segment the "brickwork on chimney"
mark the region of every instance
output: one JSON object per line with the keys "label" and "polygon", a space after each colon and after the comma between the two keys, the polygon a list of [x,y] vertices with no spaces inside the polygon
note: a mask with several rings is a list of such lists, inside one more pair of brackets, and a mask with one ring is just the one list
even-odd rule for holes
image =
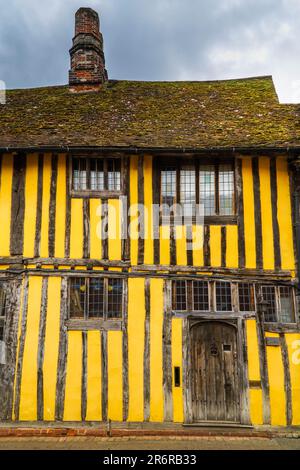
{"label": "brickwork on chimney", "polygon": [[75,21],[75,36],[73,39],[73,46],[70,50],[71,64],[71,68],[69,72],[69,81],[70,91],[74,92],[83,91],[94,91],[99,89],[108,79],[107,72],[105,68],[105,59],[103,49],[103,38],[100,32],[99,16],[95,11],[89,8],[81,8],[76,12]]}

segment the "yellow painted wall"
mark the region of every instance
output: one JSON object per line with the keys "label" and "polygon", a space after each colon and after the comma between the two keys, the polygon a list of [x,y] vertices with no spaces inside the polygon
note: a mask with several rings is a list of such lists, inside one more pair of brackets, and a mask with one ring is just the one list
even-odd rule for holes
{"label": "yellow painted wall", "polygon": [[[248,369],[249,381],[261,381],[259,358],[258,339],[257,340],[256,319],[246,320],[247,354],[248,352]],[[263,402],[262,389],[250,388],[249,394],[250,396],[250,416],[252,424],[258,425],[263,423]]]}
{"label": "yellow painted wall", "polygon": [[228,225],[226,228],[226,243],[227,247],[226,252],[226,266],[230,268],[237,268],[238,266],[238,227],[235,225]]}
{"label": "yellow painted wall", "polygon": [[245,242],[246,268],[252,269],[256,267],[256,246],[255,223],[254,198],[253,184],[252,163],[252,158],[243,158],[242,161],[243,194],[244,214],[244,222]]}
{"label": "yellow painted wall", "polygon": [[150,421],[162,422],[164,413],[163,380],[163,374],[162,365],[163,361],[162,356],[162,342],[163,320],[163,279],[151,279],[150,290]]}
{"label": "yellow painted wall", "polygon": [[101,385],[102,381],[101,372],[101,339],[99,331],[88,331],[87,336],[87,404],[86,421],[101,421],[102,417],[102,396]]}
{"label": "yellow painted wall", "polygon": [[91,199],[90,202],[90,257],[93,259],[102,259],[101,224],[101,199]]}
{"label": "yellow painted wall", "polygon": [[152,203],[153,199],[152,182],[152,156],[145,155],[144,160],[144,175],[145,180],[144,191],[145,217],[145,244],[144,251],[145,249],[144,260],[144,264],[153,264],[154,258],[154,253],[153,230],[153,222]]}
{"label": "yellow painted wall", "polygon": [[287,344],[289,357],[289,362],[291,378],[292,398],[292,411],[293,419],[292,424],[300,426],[300,333],[296,333],[294,334],[286,334],[285,336]]}
{"label": "yellow painted wall", "polygon": [[130,159],[130,206],[132,206],[132,211],[130,215],[130,249],[131,265],[137,265],[138,257],[138,214],[137,207],[138,201],[138,156],[131,156]]}
{"label": "yellow painted wall", "polygon": [[37,419],[37,358],[38,348],[39,326],[41,298],[42,277],[31,277],[29,281],[28,301],[27,324],[23,358],[21,383],[20,404],[20,414],[19,416],[21,421],[33,421]]}
{"label": "yellow painted wall", "polygon": [[210,241],[211,261],[211,265],[217,267],[221,266],[221,226],[212,225],[210,228]]}
{"label": "yellow painted wall", "polygon": [[37,198],[38,182],[38,154],[28,154],[26,158],[25,190],[25,204],[24,227],[24,241],[23,252],[25,257],[34,257],[34,245],[35,241],[36,221]]}
{"label": "yellow painted wall", "polygon": [[44,419],[51,421],[55,419],[56,380],[57,378],[57,368],[59,344],[60,322],[60,300],[61,278],[57,277],[50,277],[48,280],[48,296],[47,309],[46,326],[44,352],[43,375],[43,386],[44,408]]}
{"label": "yellow painted wall", "polygon": [[119,199],[109,199],[108,202],[108,255],[110,260],[121,260],[121,229],[120,225],[121,219],[121,203]]}
{"label": "yellow painted wall", "polygon": [[108,419],[115,421],[123,421],[123,394],[122,369],[123,365],[122,360],[122,331],[109,331],[108,334],[108,401]]}
{"label": "yellow painted wall", "polygon": [[272,208],[271,201],[270,169],[270,158],[266,157],[261,157],[259,160],[259,169],[261,204],[262,235],[263,243],[263,268],[273,270],[274,268],[274,256],[273,233]]}
{"label": "yellow painted wall", "polygon": [[133,279],[128,279],[128,362],[129,384],[129,402],[128,421],[143,421],[144,415],[144,406],[143,383],[144,375],[143,370],[144,348],[145,301],[144,290],[144,279]]}
{"label": "yellow painted wall", "polygon": [[56,209],[55,230],[55,256],[59,258],[63,258],[65,253],[65,233],[66,211],[66,154],[58,154],[57,180],[56,199],[56,203],[57,211]]}
{"label": "yellow painted wall", "polygon": [[[279,347],[267,346],[267,360],[269,377],[270,395],[271,419],[271,424],[274,425],[282,426],[286,425],[286,403],[284,387],[284,373],[281,352],[281,348]],[[278,338],[280,336],[277,334],[267,333],[267,337],[274,337]]]}
{"label": "yellow painted wall", "polygon": [[48,257],[49,255],[48,245],[49,235],[49,213],[50,195],[51,173],[51,167],[52,155],[49,153],[44,154],[43,175],[43,186],[42,209],[41,234],[40,249],[40,257]]}
{"label": "yellow painted wall", "polygon": [[80,199],[72,199],[71,204],[71,220],[70,243],[70,258],[83,258],[83,201]]}
{"label": "yellow painted wall", "polygon": [[65,394],[64,421],[81,421],[81,395],[82,373],[82,331],[68,331],[68,343],[67,366]]}
{"label": "yellow painted wall", "polygon": [[278,194],[277,209],[277,213],[279,226],[282,269],[295,269],[295,263],[293,247],[292,219],[291,210],[291,202],[290,185],[287,164],[287,160],[285,157],[277,158],[277,188]]}

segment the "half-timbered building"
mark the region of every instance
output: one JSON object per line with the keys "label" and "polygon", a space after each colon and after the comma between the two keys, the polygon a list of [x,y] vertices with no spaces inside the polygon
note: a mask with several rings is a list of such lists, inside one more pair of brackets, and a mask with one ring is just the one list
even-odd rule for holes
{"label": "half-timbered building", "polygon": [[[0,106],[0,345],[0,420],[33,421],[149,422],[200,423],[221,422],[245,425],[300,425],[300,338],[299,307],[300,208],[299,105],[280,105],[271,77],[205,82],[153,82],[109,80],[106,70],[98,14],[86,7],[76,12],[76,28],[72,46],[69,85],[7,91],[7,103]],[[184,220],[171,210],[174,205],[181,208]],[[196,217],[196,208],[201,207],[201,221]]]}

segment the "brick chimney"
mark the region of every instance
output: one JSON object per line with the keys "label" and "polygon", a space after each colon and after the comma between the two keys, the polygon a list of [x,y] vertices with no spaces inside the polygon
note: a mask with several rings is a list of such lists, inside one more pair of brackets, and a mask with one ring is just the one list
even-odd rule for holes
{"label": "brick chimney", "polygon": [[107,72],[105,68],[105,59],[103,49],[103,38],[100,32],[99,16],[95,11],[90,8],[81,8],[76,12],[75,19],[75,36],[73,39],[73,45],[70,50],[71,64],[71,69],[69,72],[69,88],[71,92],[92,91],[97,91],[108,79]]}

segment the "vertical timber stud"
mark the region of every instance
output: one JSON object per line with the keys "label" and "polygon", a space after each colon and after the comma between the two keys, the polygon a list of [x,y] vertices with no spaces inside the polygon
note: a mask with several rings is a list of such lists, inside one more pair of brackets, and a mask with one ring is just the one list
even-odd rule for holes
{"label": "vertical timber stud", "polygon": [[107,421],[108,413],[108,363],[107,340],[107,331],[103,330],[101,330],[101,363],[102,371],[101,375],[102,379],[102,418],[103,422]]}
{"label": "vertical timber stud", "polygon": [[44,277],[42,284],[42,296],[41,301],[40,320],[39,327],[38,350],[38,366],[37,389],[37,417],[38,421],[42,421],[44,418],[44,394],[43,371],[45,340],[46,324],[47,310],[48,288],[48,277]]}
{"label": "vertical timber stud", "polygon": [[128,417],[129,392],[128,373],[128,278],[124,283],[124,293],[123,316],[123,334],[122,338],[123,360],[123,421],[126,422]]}
{"label": "vertical timber stud", "polygon": [[108,200],[106,199],[102,199],[101,210],[101,233],[102,253],[102,258],[105,260],[109,259],[108,258]]}
{"label": "vertical timber stud", "polygon": [[18,326],[19,322],[21,289],[22,285],[21,278],[10,283],[8,297],[6,318],[5,337],[4,339],[6,347],[6,363],[2,370],[0,378],[0,384],[2,384],[0,390],[2,405],[2,411],[0,407],[0,420],[11,420],[12,418],[14,383],[16,364],[18,333]]}
{"label": "vertical timber stud", "polygon": [[[266,343],[264,329],[264,314],[266,306],[262,300],[257,304],[257,333],[259,352],[260,372],[261,376],[261,380],[263,399],[263,418],[264,424],[269,425],[271,424],[270,398],[268,369],[267,358]],[[257,299],[261,299],[258,290],[256,293]]]}
{"label": "vertical timber stud", "polygon": [[172,385],[172,351],[171,347],[172,319],[171,303],[172,295],[172,286],[170,280],[165,280],[164,283],[163,296],[164,294],[164,308],[163,331],[163,379],[164,401],[164,422],[171,422],[173,418],[173,408]]}
{"label": "vertical timber stud", "polygon": [[13,167],[12,195],[11,210],[11,219],[10,242],[10,255],[23,255],[24,231],[24,223],[25,201],[25,182],[26,160],[26,156],[23,152],[14,156]]}
{"label": "vertical timber stud", "polygon": [[183,353],[183,369],[182,373],[183,381],[184,405],[184,422],[188,424],[188,423],[192,423],[193,419],[192,412],[191,385],[190,380],[191,376],[190,369],[190,356],[191,358],[190,349],[189,322],[187,318],[183,318],[183,323],[182,347]]}
{"label": "vertical timber stud", "polygon": [[149,421],[150,417],[150,278],[146,278],[145,283],[145,323],[144,346],[144,421]]}
{"label": "vertical timber stud", "polygon": [[[153,204],[158,207],[160,200],[160,175],[158,165],[158,158],[154,156],[152,162],[152,184]],[[157,210],[153,210],[153,227],[154,249],[154,264],[159,266],[160,262],[160,227],[159,214]]]}
{"label": "vertical timber stud", "polygon": [[210,241],[210,227],[209,225],[205,225],[204,228],[204,266],[206,267],[210,267],[211,263]]}
{"label": "vertical timber stud", "polygon": [[226,267],[226,259],[227,241],[227,235],[226,226],[222,226],[221,229],[221,267]]}
{"label": "vertical timber stud", "polygon": [[262,228],[261,209],[260,188],[260,184],[258,162],[258,157],[254,157],[252,160],[252,164],[254,193],[255,220],[256,245],[256,269],[263,269],[262,248]]}
{"label": "vertical timber stud", "polygon": [[40,253],[41,232],[42,216],[42,211],[43,189],[43,173],[44,155],[39,153],[38,162],[38,183],[37,200],[36,227],[35,232],[34,255],[35,257],[39,257]]}
{"label": "vertical timber stud", "polygon": [[51,172],[50,194],[49,213],[49,231],[48,238],[49,256],[50,258],[54,257],[55,247],[55,228],[56,206],[57,179],[58,163],[58,158],[56,154],[52,155]]}
{"label": "vertical timber stud", "polygon": [[243,190],[242,167],[242,159],[237,157],[235,168],[235,175],[237,192],[236,197],[236,202],[238,218],[238,248],[239,268],[245,268],[245,247],[244,224],[244,213],[243,194]]}
{"label": "vertical timber stud", "polygon": [[88,355],[87,346],[87,332],[83,330],[82,335],[82,374],[81,395],[81,417],[82,421],[86,421],[87,403],[87,353]]}
{"label": "vertical timber stud", "polygon": [[275,269],[281,269],[281,262],[280,239],[280,235],[278,219],[277,214],[277,199],[278,199],[277,180],[276,157],[272,157],[270,160],[270,180],[271,192],[272,214],[273,231],[274,235],[273,237],[274,247],[274,255]]}
{"label": "vertical timber stud", "polygon": [[20,402],[22,371],[24,350],[26,334],[27,319],[28,303],[28,296],[29,280],[27,274],[24,278],[23,289],[23,298],[22,309],[21,328],[19,340],[19,346],[16,375],[15,394],[14,412],[15,420],[18,421],[19,419]]}
{"label": "vertical timber stud", "polygon": [[292,413],[292,394],[291,379],[289,359],[288,349],[284,333],[280,333],[280,341],[282,358],[284,373],[285,397],[286,395],[286,421],[288,426],[292,425],[293,418]]}
{"label": "vertical timber stud", "polygon": [[67,154],[66,159],[66,212],[65,233],[65,257],[68,258],[70,257],[70,240],[71,220],[71,207],[70,186],[70,180],[71,176],[70,174],[71,160],[71,156]]}
{"label": "vertical timber stud", "polygon": [[192,244],[193,240],[192,225],[188,223],[186,226],[186,235],[187,253],[187,265],[189,266],[193,266],[193,253]]}
{"label": "vertical timber stud", "polygon": [[90,203],[89,199],[85,198],[83,201],[83,245],[84,243],[83,250],[83,257],[86,258],[90,258]]}
{"label": "vertical timber stud", "polygon": [[249,394],[248,364],[247,343],[246,329],[245,324],[245,320],[239,317],[238,322],[238,342],[240,350],[240,361],[239,365],[241,390],[240,397],[240,410],[241,424],[250,424],[250,417]]}
{"label": "vertical timber stud", "polygon": [[[130,157],[124,157],[123,169],[124,173],[123,180],[123,186],[124,192],[126,199],[127,204],[123,204],[122,211],[122,229],[124,232],[125,238],[122,238],[122,260],[127,261],[125,260],[130,260],[130,236],[129,232],[130,216],[129,217],[130,199]],[[125,228],[123,225],[124,222]]]}
{"label": "vertical timber stud", "polygon": [[139,215],[139,220],[138,229],[139,233],[138,238],[138,264],[144,264],[144,248],[145,242],[144,238],[145,232],[145,225],[144,202],[144,155],[138,155],[138,193]]}
{"label": "vertical timber stud", "polygon": [[63,277],[61,284],[61,297],[60,320],[60,331],[59,346],[58,361],[57,374],[56,397],[56,405],[55,414],[56,420],[61,421],[63,420],[64,408],[65,392],[66,372],[67,360],[68,340],[67,331],[65,323],[67,317],[68,307],[68,281],[67,277]]}

